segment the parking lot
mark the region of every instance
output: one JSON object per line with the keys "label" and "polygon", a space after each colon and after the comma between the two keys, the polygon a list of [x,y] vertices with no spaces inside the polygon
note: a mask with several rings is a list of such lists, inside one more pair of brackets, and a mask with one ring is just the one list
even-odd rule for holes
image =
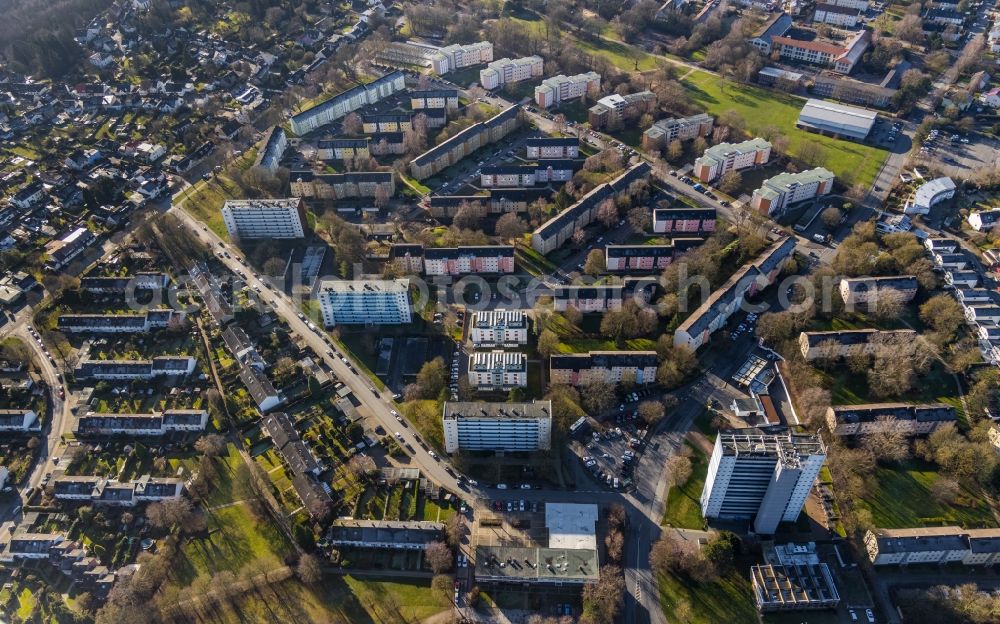
{"label": "parking lot", "polygon": [[968,172],[994,168],[1000,161],[1000,142],[992,138],[974,133],[961,133],[935,129],[931,131],[921,148],[919,155],[940,169],[944,174],[959,177],[966,176]]}
{"label": "parking lot", "polygon": [[[537,129],[515,133],[496,143],[487,146],[470,155],[454,166],[423,182],[437,195],[466,195],[475,194],[481,190],[479,186],[481,168],[485,166],[509,164],[525,164],[527,139],[546,136]],[[553,188],[553,193],[558,189]]]}

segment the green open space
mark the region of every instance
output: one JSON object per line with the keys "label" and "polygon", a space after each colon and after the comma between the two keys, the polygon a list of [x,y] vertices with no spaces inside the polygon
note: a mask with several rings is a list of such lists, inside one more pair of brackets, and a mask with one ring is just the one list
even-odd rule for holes
{"label": "green open space", "polygon": [[700,498],[707,473],[708,465],[708,459],[707,455],[686,441],[685,446],[691,451],[692,475],[684,485],[671,487],[668,493],[666,508],[662,524],[678,528],[697,529],[705,529],[707,525],[701,513]]}
{"label": "green open space", "polygon": [[686,620],[675,620],[687,624],[716,624],[724,622],[728,624],[755,624],[759,621],[752,595],[752,588],[746,573],[732,572],[713,582],[705,583],[695,583],[676,575],[668,574],[659,576],[659,584],[661,605],[667,613],[674,613],[679,603],[686,602],[690,607],[691,616]]}
{"label": "green open space", "polygon": [[233,601],[225,601],[216,608],[198,611],[196,622],[207,624],[240,624],[248,622],[269,622],[273,624],[299,624],[303,622],[322,622],[326,624],[373,624],[387,622],[415,624],[450,607],[448,597],[434,592],[430,586],[430,581],[401,579],[389,582],[351,576],[328,576],[316,586],[308,586],[293,580],[257,589]]}
{"label": "green open space", "polygon": [[708,113],[717,116],[727,111],[735,111],[746,121],[746,130],[753,134],[768,126],[774,126],[789,139],[789,151],[792,156],[796,156],[803,145],[814,142],[824,148],[824,165],[837,176],[838,180],[847,184],[859,183],[868,186],[873,182],[888,153],[885,149],[819,135],[798,129],[795,125],[804,100],[798,97],[750,85],[741,85],[706,72],[694,72],[682,81],[694,102],[706,109]]}
{"label": "green open space", "polygon": [[957,525],[968,528],[996,527],[997,523],[990,508],[979,492],[975,492],[963,487],[955,504],[939,503],[931,494],[932,485],[941,477],[936,465],[917,460],[911,460],[895,466],[877,468],[872,482],[874,486],[858,504],[870,510],[875,526],[882,528],[900,528],[930,526]]}
{"label": "green open space", "polygon": [[212,231],[223,239],[227,239],[228,235],[220,210],[227,199],[239,199],[244,197],[238,185],[221,175],[214,177],[207,181],[200,181],[182,192],[178,200],[184,210],[209,227]]}

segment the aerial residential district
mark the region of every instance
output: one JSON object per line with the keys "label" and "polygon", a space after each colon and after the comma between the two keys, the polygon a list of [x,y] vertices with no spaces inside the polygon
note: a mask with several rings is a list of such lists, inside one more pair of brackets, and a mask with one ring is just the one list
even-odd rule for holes
{"label": "aerial residential district", "polygon": [[0,623],[634,624],[1000,623],[1000,262],[1000,76],[1000,11],[993,0],[295,0],[10,0],[0,32]]}

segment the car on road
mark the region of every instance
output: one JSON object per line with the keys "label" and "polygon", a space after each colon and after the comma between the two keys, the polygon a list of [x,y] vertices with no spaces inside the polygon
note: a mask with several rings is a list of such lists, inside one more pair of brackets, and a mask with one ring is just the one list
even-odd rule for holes
{"label": "car on road", "polygon": [[871,608],[865,610],[866,617],[869,623],[874,624],[875,620],[876,622],[873,612]]}
{"label": "car on road", "polygon": [[505,490],[509,487],[504,483],[499,483],[496,485],[496,489],[503,490]]}
{"label": "car on road", "polygon": [[440,459],[437,454],[433,451],[428,451],[430,457],[436,461],[440,461]]}

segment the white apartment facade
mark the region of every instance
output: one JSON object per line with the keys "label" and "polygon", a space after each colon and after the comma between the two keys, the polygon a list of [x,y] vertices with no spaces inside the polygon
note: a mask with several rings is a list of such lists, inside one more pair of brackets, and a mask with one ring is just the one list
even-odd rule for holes
{"label": "white apartment facade", "polygon": [[783,434],[771,435],[756,429],[721,431],[716,440],[701,498],[702,513],[705,518],[754,519],[753,530],[760,534],[773,534],[780,522],[794,522],[798,517],[814,482],[825,460],[826,450],[821,439],[814,435]]}
{"label": "white apartment facade", "polygon": [[535,103],[542,108],[547,108],[557,105],[561,102],[579,98],[589,93],[596,93],[600,90],[601,76],[595,72],[592,71],[568,77],[562,74],[543,80],[541,84],[534,89]]}
{"label": "white apartment facade", "polygon": [[506,390],[514,388],[527,386],[527,359],[525,354],[521,352],[489,351],[487,352],[474,352],[469,359],[468,372],[469,381],[472,386],[480,390]]}
{"label": "white apartment facade", "polygon": [[523,310],[492,310],[476,312],[472,315],[470,327],[470,338],[475,347],[483,347],[523,345],[527,343],[528,338],[527,317]]}
{"label": "white apartment facade", "polygon": [[450,454],[461,449],[474,451],[530,452],[551,449],[552,410],[550,400],[528,403],[445,402],[443,409],[442,421],[446,453]]}
{"label": "white apartment facade", "polygon": [[323,322],[326,327],[332,327],[338,324],[360,324],[367,325],[406,324],[411,322],[412,316],[409,298],[409,279],[375,280],[351,280],[329,279],[320,281],[317,295]]}
{"label": "white apartment facade", "polygon": [[230,237],[234,240],[243,240],[264,238],[279,239],[303,238],[305,234],[304,226],[305,220],[304,201],[299,197],[292,198],[272,199],[227,200],[222,209],[222,216]]}
{"label": "white apartment facade", "polygon": [[796,173],[782,173],[764,181],[761,187],[754,192],[751,201],[752,208],[763,214],[770,216],[775,216],[783,214],[787,207],[795,203],[830,193],[833,187],[834,179],[834,174],[825,168],[819,167],[814,169]]}
{"label": "white apartment facade", "polygon": [[484,41],[470,44],[453,44],[439,49],[437,54],[431,56],[431,68],[436,74],[443,75],[457,69],[493,61],[493,46],[491,42]]}
{"label": "white apartment facade", "polygon": [[768,162],[771,150],[771,143],[761,138],[756,138],[736,144],[723,143],[707,148],[702,156],[694,162],[694,173],[698,178],[707,183],[719,178],[731,171],[736,171],[766,164]]}
{"label": "white apartment facade", "polygon": [[535,55],[516,59],[505,58],[490,62],[485,69],[480,70],[480,85],[487,90],[492,90],[504,85],[518,82],[541,76],[543,72],[543,60],[540,56]]}
{"label": "white apartment facade", "polygon": [[526,154],[528,159],[536,160],[543,159],[562,159],[577,158],[579,155],[579,139],[570,137],[561,138],[555,137],[530,138],[525,142],[526,148]]}

